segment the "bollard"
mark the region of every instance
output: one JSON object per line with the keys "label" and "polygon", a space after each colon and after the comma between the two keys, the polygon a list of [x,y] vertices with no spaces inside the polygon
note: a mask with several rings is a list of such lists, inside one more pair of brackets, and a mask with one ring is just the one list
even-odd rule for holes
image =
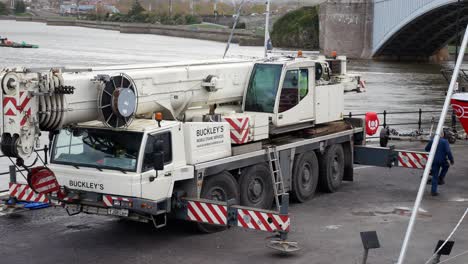
{"label": "bollard", "polygon": [[44,165],[47,165],[48,163],[48,146],[46,145],[44,145]]}
{"label": "bollard", "polygon": [[386,110],[384,110],[383,115],[384,116],[383,127],[386,128],[387,127],[386,118],[387,114]]}
{"label": "bollard", "polygon": [[10,183],[16,183],[16,167],[14,165],[10,165],[9,167],[10,179]]}
{"label": "bollard", "polygon": [[[9,166],[10,180],[10,185],[11,183],[15,183],[17,182],[16,175],[16,166],[12,165]],[[16,197],[9,196],[9,200],[8,202],[12,205],[16,205],[17,200]]]}

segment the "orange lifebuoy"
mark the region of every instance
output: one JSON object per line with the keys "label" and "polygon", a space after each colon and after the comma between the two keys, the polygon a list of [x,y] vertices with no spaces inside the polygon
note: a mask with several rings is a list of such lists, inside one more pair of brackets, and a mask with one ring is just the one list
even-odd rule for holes
{"label": "orange lifebuoy", "polygon": [[366,128],[366,134],[371,136],[377,133],[380,123],[376,112],[367,112],[365,116]]}

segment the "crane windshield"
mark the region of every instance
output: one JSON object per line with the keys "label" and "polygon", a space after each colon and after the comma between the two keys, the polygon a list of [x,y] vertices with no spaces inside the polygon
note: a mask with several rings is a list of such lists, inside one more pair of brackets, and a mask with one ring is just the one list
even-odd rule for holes
{"label": "crane windshield", "polygon": [[125,131],[117,131],[93,129],[76,128],[72,129],[63,129],[56,137],[51,158],[52,163],[61,164],[65,164],[75,166],[91,167],[107,169],[113,169],[125,171],[136,171],[137,163],[137,159],[143,135],[142,133]]}
{"label": "crane windshield", "polygon": [[254,67],[253,72],[250,79],[247,91],[245,101],[245,111],[273,113],[279,84],[282,71],[283,65],[279,64],[256,64]]}

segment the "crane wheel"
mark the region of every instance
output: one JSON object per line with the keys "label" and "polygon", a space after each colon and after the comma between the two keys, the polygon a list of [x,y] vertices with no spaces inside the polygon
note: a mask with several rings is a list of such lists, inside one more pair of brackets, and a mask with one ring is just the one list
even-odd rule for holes
{"label": "crane wheel", "polygon": [[317,157],[314,151],[296,155],[293,169],[292,182],[292,190],[291,194],[293,199],[298,202],[302,203],[312,198],[316,191],[318,183],[319,173],[319,165]]}
{"label": "crane wheel", "polygon": [[[225,171],[216,175],[209,176],[205,178],[202,189],[201,194],[201,198],[218,201],[227,201],[231,199],[236,199],[236,201],[239,201],[239,192],[237,183],[234,177],[230,173]],[[219,226],[208,224],[196,223],[197,230],[203,233],[212,233],[222,231],[228,228],[225,226]]]}
{"label": "crane wheel", "polygon": [[342,145],[338,144],[335,144],[328,147],[322,155],[320,155],[319,162],[319,186],[321,190],[327,192],[331,193],[337,191],[341,184],[343,179],[344,173],[344,166],[345,162],[344,155],[344,151]]}
{"label": "crane wheel", "polygon": [[273,202],[274,197],[273,184],[272,178],[269,166],[265,163],[261,163],[256,165],[250,166],[243,169],[239,180],[240,192],[240,199],[241,205],[251,207],[262,209],[271,209]]}

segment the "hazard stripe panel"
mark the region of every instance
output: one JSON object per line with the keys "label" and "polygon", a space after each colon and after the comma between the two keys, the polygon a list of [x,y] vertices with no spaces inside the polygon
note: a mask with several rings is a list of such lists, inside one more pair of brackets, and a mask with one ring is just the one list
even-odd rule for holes
{"label": "hazard stripe panel", "polygon": [[250,129],[249,124],[250,120],[249,117],[236,118],[224,117],[224,119],[230,126],[231,127],[230,132],[231,142],[234,144],[243,144],[248,142],[248,136],[250,132]]}
{"label": "hazard stripe panel", "polygon": [[48,198],[44,195],[35,193],[28,185],[22,184],[13,183],[9,183],[9,193],[11,197],[16,197],[16,199],[20,201],[35,202],[42,202],[47,203],[49,202]]}
{"label": "hazard stripe panel", "polygon": [[17,101],[15,96],[9,96],[5,95],[3,99],[3,107],[4,115],[7,116],[16,116],[19,114],[23,114],[23,116],[20,122],[20,126],[24,126],[26,124],[27,120],[31,115],[31,99],[26,92],[20,92],[19,104],[17,104]]}
{"label": "hazard stripe panel", "polygon": [[193,221],[204,223],[214,224],[221,225],[227,225],[227,207],[224,205],[219,205],[210,203],[206,203],[194,201],[188,201],[188,205],[187,218],[188,220]]}
{"label": "hazard stripe panel", "polygon": [[114,200],[119,201],[124,201],[129,202],[133,201],[129,198],[120,197],[109,195],[103,195],[103,202],[106,206],[111,207],[113,206],[113,202]]}
{"label": "hazard stripe panel", "polygon": [[238,226],[240,227],[258,230],[263,231],[273,232],[278,231],[289,231],[290,224],[290,220],[289,215],[280,215],[272,213],[268,213],[251,210],[242,209],[238,209]]}
{"label": "hazard stripe panel", "polygon": [[427,163],[428,155],[427,153],[417,152],[410,152],[400,151],[398,154],[398,166],[402,167],[419,169],[423,169]]}

